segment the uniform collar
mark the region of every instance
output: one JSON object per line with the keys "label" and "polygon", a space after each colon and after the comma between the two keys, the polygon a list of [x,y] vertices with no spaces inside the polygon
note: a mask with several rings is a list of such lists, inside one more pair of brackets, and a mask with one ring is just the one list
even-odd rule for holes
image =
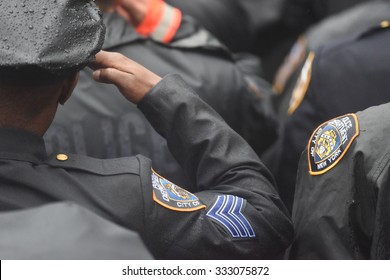
{"label": "uniform collar", "polygon": [[46,151],[44,142],[42,137],[32,133],[23,130],[8,128],[0,128],[0,158],[5,158],[18,160],[22,160],[34,162],[40,162],[46,160]]}

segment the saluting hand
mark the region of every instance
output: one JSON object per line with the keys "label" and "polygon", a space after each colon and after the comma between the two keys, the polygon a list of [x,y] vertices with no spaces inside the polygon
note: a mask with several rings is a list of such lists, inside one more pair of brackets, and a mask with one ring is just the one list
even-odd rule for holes
{"label": "saluting hand", "polygon": [[137,63],[121,54],[103,51],[101,51],[96,56],[96,60],[89,66],[94,70],[93,75],[94,80],[103,83],[114,84],[124,96],[128,100],[136,104],[141,101],[146,94],[162,79],[159,76]]}

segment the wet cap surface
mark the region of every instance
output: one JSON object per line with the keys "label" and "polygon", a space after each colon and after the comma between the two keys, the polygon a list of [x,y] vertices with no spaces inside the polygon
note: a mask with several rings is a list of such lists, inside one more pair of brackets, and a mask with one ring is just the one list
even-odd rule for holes
{"label": "wet cap surface", "polygon": [[0,67],[15,68],[27,66],[38,67],[53,73],[59,73],[71,70],[79,70],[93,60],[96,53],[100,50],[104,40],[105,28],[102,21],[101,13],[92,1],[84,0],[18,0],[14,1],[0,1]]}

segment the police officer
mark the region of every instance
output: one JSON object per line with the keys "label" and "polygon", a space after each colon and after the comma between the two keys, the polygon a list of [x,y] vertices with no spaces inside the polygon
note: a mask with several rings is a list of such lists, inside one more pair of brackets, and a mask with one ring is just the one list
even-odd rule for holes
{"label": "police officer", "polygon": [[[164,76],[171,73],[179,73],[188,84],[196,91],[199,96],[216,110],[232,128],[242,136],[259,155],[275,140],[277,125],[270,105],[271,87],[259,77],[257,70],[257,60],[251,57],[236,60],[231,53],[203,28],[198,25],[188,16],[182,16],[180,11],[159,0],[156,7],[160,7],[162,21],[151,27],[150,30],[158,30],[157,33],[151,32],[144,26],[151,26],[139,19],[136,24],[132,18],[148,18],[148,9],[142,10],[134,5],[140,1],[121,1],[115,6],[103,0],[99,0],[98,4],[108,12],[102,17],[107,28],[103,49],[121,53],[141,63],[159,75]],[[183,171],[173,158],[164,139],[153,129],[140,111],[132,104],[123,101],[123,97],[115,94],[116,89],[110,85],[97,84],[92,80],[90,69],[81,70],[79,83],[71,100],[59,110],[53,124],[45,136],[48,151],[71,152],[101,158],[111,158],[142,154],[153,160],[156,171],[180,184],[187,185],[191,184],[182,175]],[[108,13],[115,8],[121,13]],[[179,26],[173,24],[181,19]],[[167,34],[169,42],[163,41]],[[129,22],[133,22],[137,27],[133,27]],[[143,35],[136,33],[141,31]],[[173,29],[168,26],[177,27]]]}
{"label": "police officer", "polygon": [[[279,257],[292,240],[292,227],[287,213],[277,194],[270,174],[247,143],[228,127],[220,117],[194,94],[178,75],[169,75],[162,78],[118,53],[99,52],[91,66],[94,70],[93,76],[98,82],[114,84],[128,101],[135,103],[159,133],[166,137],[170,148],[195,188],[196,193],[191,193],[166,179],[153,170],[150,160],[142,156],[102,160],[70,154],[47,155],[42,137],[54,117],[58,104],[64,104],[70,96],[77,81],[77,71],[92,61],[102,44],[104,30],[100,14],[93,2],[76,0],[38,1],[26,2],[16,7],[14,3],[2,4],[0,29],[1,37],[0,57],[1,64],[0,99],[0,132],[1,190],[0,203],[2,211],[20,209],[37,206],[57,201],[70,200],[87,208],[107,219],[127,228],[138,232],[155,258],[268,258]],[[9,36],[16,33],[21,36]]]}
{"label": "police officer", "polygon": [[339,40],[347,36],[351,36],[355,34],[364,32],[370,28],[378,26],[378,23],[386,20],[390,22],[390,1],[386,0],[380,1],[370,1],[361,3],[335,15],[326,18],[320,22],[310,27],[305,33],[301,35],[292,48],[289,54],[285,59],[283,63],[278,70],[274,80],[274,89],[276,94],[273,99],[279,120],[282,121],[288,116],[289,103],[301,70],[308,55],[311,51],[315,53],[320,46],[335,40]]}
{"label": "police officer", "polygon": [[314,132],[307,147],[300,160],[293,215],[296,233],[296,237],[290,252],[290,258],[297,259],[390,259],[390,216],[389,205],[390,201],[389,162],[389,134],[390,104],[388,103],[353,114],[349,114],[327,121],[319,126]]}
{"label": "police officer", "polygon": [[294,189],[299,159],[301,153],[305,147],[313,130],[321,123],[336,116],[358,111],[376,105],[382,104],[390,101],[390,84],[388,78],[390,74],[390,66],[384,58],[390,56],[390,51],[387,47],[390,41],[389,21],[383,21],[375,27],[339,41],[323,45],[316,53],[310,53],[306,61],[294,90],[289,109],[290,116],[286,120],[280,138],[272,150],[273,162],[274,166],[270,165],[278,184],[282,198],[291,210],[294,194]]}

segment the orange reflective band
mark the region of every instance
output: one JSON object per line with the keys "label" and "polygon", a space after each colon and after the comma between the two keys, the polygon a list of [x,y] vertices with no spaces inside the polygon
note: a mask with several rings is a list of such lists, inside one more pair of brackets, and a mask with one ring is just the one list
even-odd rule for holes
{"label": "orange reflective band", "polygon": [[177,31],[180,26],[182,16],[181,11],[177,9],[168,5],[166,5],[163,16],[159,24],[155,29],[150,35],[154,40],[159,41],[165,43],[169,43],[174,37]]}
{"label": "orange reflective band", "polygon": [[136,30],[139,34],[144,35],[148,35],[152,33],[156,28],[159,24],[163,16],[165,7],[166,5],[164,1],[162,0],[151,0],[149,4],[148,10],[146,15],[143,21],[137,26]]}
{"label": "orange reflective band", "polygon": [[180,26],[182,18],[182,14],[180,10],[175,8],[173,11],[172,20],[171,18],[171,23],[162,41],[164,43],[169,43],[174,37],[176,33]]}

